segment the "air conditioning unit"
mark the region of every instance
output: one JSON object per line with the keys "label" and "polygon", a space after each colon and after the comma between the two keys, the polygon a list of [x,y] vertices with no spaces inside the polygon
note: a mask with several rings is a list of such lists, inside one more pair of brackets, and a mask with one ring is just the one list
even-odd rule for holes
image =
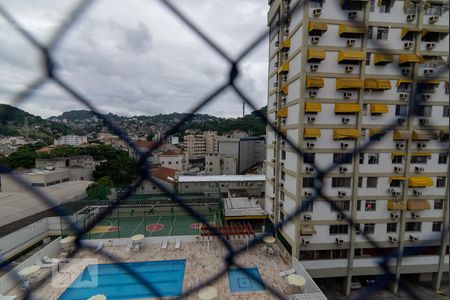
{"label": "air conditioning unit", "polygon": [[320,41],[320,36],[312,36],[311,39],[311,43],[314,44],[318,44]]}
{"label": "air conditioning unit", "polygon": [[349,147],[349,144],[347,143],[341,143],[340,146],[342,149],[345,149]]}
{"label": "air conditioning unit", "polygon": [[344,240],[342,238],[338,237],[336,237],[336,243],[339,244],[343,244],[344,242]]}
{"label": "air conditioning unit", "polygon": [[436,43],[427,43],[426,45],[426,49],[429,50],[431,50],[435,48],[436,47]]}
{"label": "air conditioning unit", "polygon": [[310,71],[312,72],[316,72],[318,69],[319,65],[317,64],[311,64],[310,67]]}
{"label": "air conditioning unit", "polygon": [[350,119],[349,118],[343,117],[342,119],[342,123],[346,124],[350,122]]}
{"label": "air conditioning unit", "polygon": [[345,216],[344,215],[339,213],[338,215],[337,213],[337,219],[340,220],[346,219],[345,218]]}
{"label": "air conditioning unit", "polygon": [[275,182],[275,178],[271,178],[271,182],[274,183]]}
{"label": "air conditioning unit", "polygon": [[343,197],[347,196],[347,193],[343,191],[338,191],[338,195],[339,197]]}
{"label": "air conditioning unit", "polygon": [[411,235],[410,234],[409,239],[411,242],[418,241],[418,237],[416,236]]}
{"label": "air conditioning unit", "polygon": [[278,62],[274,62],[274,67],[276,67],[276,69],[279,65],[279,63]]}
{"label": "air conditioning unit", "polygon": [[402,71],[402,75],[405,76],[409,76],[411,73],[411,69],[407,68],[403,68]]}
{"label": "air conditioning unit", "polygon": [[317,95],[317,91],[312,90],[310,91],[309,92],[309,96],[313,98],[315,98]]}
{"label": "air conditioning unit", "polygon": [[350,11],[348,14],[348,18],[351,19],[356,19],[357,17],[357,13],[358,15],[357,11]]}
{"label": "air conditioning unit", "polygon": [[284,35],[287,36],[289,35],[289,29],[287,28],[286,27],[283,31]]}
{"label": "air conditioning unit", "polygon": [[351,98],[352,96],[352,92],[344,92],[343,94],[344,98]]}
{"label": "air conditioning unit", "polygon": [[308,117],[307,119],[308,123],[314,123],[316,120],[316,118],[314,117]]}
{"label": "air conditioning unit", "polygon": [[389,236],[389,241],[393,243],[394,243],[398,241],[398,238],[394,236]]}
{"label": "air conditioning unit", "polygon": [[434,70],[432,69],[424,69],[424,71],[423,71],[425,76],[429,76],[433,74],[434,72]]}
{"label": "air conditioning unit", "polygon": [[280,166],[283,167],[284,167],[284,162],[280,162]]}
{"label": "air conditioning unit", "polygon": [[346,45],[347,43],[347,47],[352,47],[356,44],[356,40],[354,39],[348,39]]}
{"label": "air conditioning unit", "polygon": [[287,100],[287,96],[284,96],[281,98],[282,104],[286,104]]}
{"label": "air conditioning unit", "polygon": [[276,107],[278,103],[279,102],[275,101],[272,103],[274,104],[272,105]]}
{"label": "air conditioning unit", "polygon": [[284,74],[281,76],[282,81],[285,82],[287,81],[288,77],[288,75]]}
{"label": "air conditioning unit", "polygon": [[422,94],[422,99],[425,101],[430,99],[431,97],[431,95],[429,94]]}
{"label": "air conditioning unit", "polygon": [[284,202],[282,201],[280,201],[279,206],[281,208],[283,208],[284,204]]}
{"label": "air conditioning unit", "polygon": [[273,123],[274,126],[277,126],[278,125],[278,121],[275,120]]}
{"label": "air conditioning unit", "polygon": [[315,143],[308,143],[306,144],[307,148],[309,148],[310,149],[315,147]]}
{"label": "air conditioning unit", "polygon": [[401,194],[401,192],[393,189],[391,191],[391,195],[395,197],[402,195]]}
{"label": "air conditioning unit", "polygon": [[278,88],[278,82],[276,82],[278,81],[274,82],[273,86],[276,88],[277,86]]}
{"label": "air conditioning unit", "polygon": [[400,93],[399,98],[400,96],[400,100],[407,100],[409,95],[406,93]]}
{"label": "air conditioning unit", "polygon": [[425,118],[421,118],[420,120],[419,118],[419,125],[424,126],[428,124],[429,123],[429,119]]}
{"label": "air conditioning unit", "polygon": [[316,8],[318,9],[314,9],[312,13],[314,17],[319,17],[321,15],[322,11],[322,9],[320,8]]}
{"label": "air conditioning unit", "polygon": [[430,17],[429,18],[429,23],[433,24],[439,21],[439,17],[437,16],[432,16]]}
{"label": "air conditioning unit", "polygon": [[413,190],[413,195],[418,196],[422,196],[422,192],[418,190]]}
{"label": "air conditioning unit", "polygon": [[284,183],[282,182],[280,182],[279,185],[282,189],[284,187]]}
{"label": "air conditioning unit", "polygon": [[314,168],[310,167],[306,167],[305,170],[306,173],[310,173],[314,172]]}
{"label": "air conditioning unit", "polygon": [[277,41],[276,41],[274,45],[275,47],[279,47],[279,43],[281,42]]}
{"label": "air conditioning unit", "polygon": [[282,142],[281,140],[281,146],[284,147],[286,143],[287,142],[283,140]]}
{"label": "air conditioning unit", "polygon": [[418,143],[417,146],[418,149],[425,149],[426,148],[426,144],[424,143]]}
{"label": "air conditioning unit", "polygon": [[312,197],[312,192],[309,192],[305,191],[304,194],[305,197]]}
{"label": "air conditioning unit", "polygon": [[405,49],[411,49],[413,46],[413,42],[405,42],[403,46],[404,46]]}
{"label": "air conditioning unit", "polygon": [[282,118],[281,121],[283,125],[286,125],[287,120],[285,119],[287,118]]}
{"label": "air conditioning unit", "polygon": [[411,22],[416,20],[417,16],[414,14],[410,14],[408,15],[407,16],[407,22]]}
{"label": "air conditioning unit", "polygon": [[269,198],[272,200],[275,200],[275,196],[273,196]]}
{"label": "air conditioning unit", "polygon": [[414,218],[419,218],[420,216],[421,215],[417,212],[411,212],[411,217]]}
{"label": "air conditioning unit", "polygon": [[275,159],[271,159],[271,162],[274,163],[277,161]]}
{"label": "air conditioning unit", "polygon": [[339,167],[339,172],[342,173],[346,173],[348,170],[348,168],[344,167]]}
{"label": "air conditioning unit", "polygon": [[345,72],[348,73],[354,72],[353,71],[353,66],[346,66],[345,68]]}
{"label": "air conditioning unit", "polygon": [[399,166],[395,166],[394,168],[394,172],[398,173],[403,172],[403,167]]}
{"label": "air conditioning unit", "polygon": [[272,140],[272,144],[275,145],[277,145],[275,144],[277,143],[275,139],[273,142]]}
{"label": "air conditioning unit", "polygon": [[399,118],[397,121],[397,122],[399,125],[403,125],[404,124],[406,120],[402,118]]}
{"label": "air conditioning unit", "polygon": [[302,239],[302,244],[305,245],[309,245],[310,243],[310,241],[308,240]]}
{"label": "air conditioning unit", "polygon": [[405,145],[404,143],[397,142],[396,144],[396,148],[399,149],[404,149]]}
{"label": "air conditioning unit", "polygon": [[286,52],[284,53],[283,54],[283,59],[286,60],[289,58],[289,54],[290,53]]}
{"label": "air conditioning unit", "polygon": [[399,218],[399,214],[395,213],[391,213],[390,215],[391,219],[398,219]]}
{"label": "air conditioning unit", "polygon": [[313,219],[312,218],[311,214],[305,214],[304,213],[303,218],[305,221],[309,221]]}
{"label": "air conditioning unit", "polygon": [[418,173],[424,172],[424,167],[417,167],[416,165],[415,170],[415,172]]}

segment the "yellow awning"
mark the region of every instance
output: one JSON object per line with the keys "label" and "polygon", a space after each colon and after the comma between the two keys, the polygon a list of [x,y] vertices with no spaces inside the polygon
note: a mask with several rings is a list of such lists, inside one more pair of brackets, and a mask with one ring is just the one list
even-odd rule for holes
{"label": "yellow awning", "polygon": [[333,139],[336,140],[352,138],[353,139],[357,139],[360,137],[360,133],[358,129],[353,129],[349,128],[347,129],[333,129]]}
{"label": "yellow awning", "polygon": [[374,114],[377,113],[388,113],[389,109],[387,105],[381,104],[371,104],[370,107],[370,113]]}
{"label": "yellow awning", "polygon": [[288,93],[288,85],[286,85],[282,87],[281,90],[283,93],[287,95]]}
{"label": "yellow awning", "polygon": [[431,140],[438,139],[439,135],[437,131],[416,130],[415,130],[413,130],[412,136],[412,140],[426,141]]}
{"label": "yellow awning", "polygon": [[367,30],[366,28],[362,26],[358,26],[341,24],[339,26],[339,35],[350,34],[363,34],[367,32]]}
{"label": "yellow awning", "polygon": [[411,156],[424,156],[431,157],[432,153],[431,155],[431,152],[415,152],[411,153]]}
{"label": "yellow awning", "polygon": [[364,61],[365,59],[365,55],[363,51],[340,51],[338,55],[338,61],[339,63],[343,62],[354,61]]}
{"label": "yellow awning", "polygon": [[290,44],[291,40],[292,39],[289,38],[285,39],[282,43],[282,48],[281,46],[282,50],[284,48],[290,48]]}
{"label": "yellow awning", "polygon": [[403,29],[402,27],[401,34],[401,38],[404,39],[408,34],[411,35],[415,33],[419,33],[422,32],[422,29],[416,28],[410,28],[404,27]]}
{"label": "yellow awning", "polygon": [[[446,36],[449,32],[448,28],[449,27],[440,29],[442,28],[434,27],[436,28],[428,28],[423,30],[421,38],[423,39],[425,37],[429,34],[439,34],[441,39]],[[441,34],[443,35],[440,35]]]}
{"label": "yellow awning", "polygon": [[392,182],[394,180],[401,180],[403,181],[407,179],[406,177],[402,176],[390,176],[389,178],[389,182]]}
{"label": "yellow awning", "polygon": [[370,129],[369,130],[369,136],[378,135],[384,135],[385,133],[385,131],[381,129],[376,128],[372,128]]}
{"label": "yellow awning", "polygon": [[285,128],[281,129],[280,131],[283,136],[286,136],[287,134],[287,129]]}
{"label": "yellow awning", "polygon": [[346,89],[360,89],[364,87],[364,81],[360,79],[354,78],[337,78],[336,81],[336,88],[337,90]]}
{"label": "yellow awning", "polygon": [[426,187],[433,186],[433,183],[432,178],[424,176],[414,176],[409,178],[409,186],[412,187]]}
{"label": "yellow awning", "polygon": [[326,57],[326,51],[324,50],[312,49],[308,49],[307,54],[307,61],[310,62],[315,61],[315,62],[324,60]]}
{"label": "yellow awning", "polygon": [[319,77],[306,77],[306,88],[322,88],[324,85],[324,79]]}
{"label": "yellow awning", "polygon": [[424,80],[426,81],[422,81],[421,83],[430,84],[440,84],[441,81],[439,80]]}
{"label": "yellow awning", "polygon": [[335,110],[334,108],[335,113],[357,113],[361,111],[360,105],[356,103],[336,103],[335,106]]}
{"label": "yellow awning", "polygon": [[406,153],[404,152],[393,152],[391,155],[392,158],[399,156],[406,156]]}
{"label": "yellow awning", "polygon": [[401,140],[407,140],[411,138],[412,134],[412,133],[407,130],[394,130],[393,139],[394,141]]}
{"label": "yellow awning", "polygon": [[279,117],[286,118],[288,115],[288,108],[286,107],[279,109],[277,113],[277,117]]}
{"label": "yellow awning", "polygon": [[398,87],[402,84],[406,83],[410,83],[409,84],[413,82],[412,80],[397,80],[397,87]]}
{"label": "yellow awning", "polygon": [[364,89],[383,90],[387,90],[391,89],[391,84],[390,80],[374,79],[365,79],[364,84]]}
{"label": "yellow awning", "polygon": [[424,199],[408,199],[407,202],[407,210],[427,210],[431,209],[431,207],[428,201]]}
{"label": "yellow awning", "polygon": [[286,63],[283,63],[281,67],[278,69],[278,73],[284,73],[289,71],[289,62],[284,62]]}
{"label": "yellow awning", "polygon": [[395,211],[400,210],[404,210],[406,205],[405,204],[403,201],[399,200],[388,200],[387,206],[388,208],[388,210]]}
{"label": "yellow awning", "polygon": [[300,234],[303,236],[308,236],[316,234],[316,231],[313,225],[301,225],[300,228]]}
{"label": "yellow awning", "polygon": [[321,103],[311,102],[306,102],[305,105],[305,112],[312,113],[317,113],[322,111]]}
{"label": "yellow awning", "polygon": [[310,22],[309,21],[308,32],[317,31],[327,31],[328,28],[326,23]]}
{"label": "yellow awning", "polygon": [[304,138],[317,138],[321,137],[321,133],[320,129],[312,128],[305,128],[304,131]]}
{"label": "yellow awning", "polygon": [[408,63],[416,63],[420,62],[420,57],[414,54],[400,54],[399,57],[399,65],[402,65]]}
{"label": "yellow awning", "polygon": [[375,53],[374,56],[374,64],[377,65],[382,65],[390,63],[393,61],[393,55],[391,54],[383,54]]}

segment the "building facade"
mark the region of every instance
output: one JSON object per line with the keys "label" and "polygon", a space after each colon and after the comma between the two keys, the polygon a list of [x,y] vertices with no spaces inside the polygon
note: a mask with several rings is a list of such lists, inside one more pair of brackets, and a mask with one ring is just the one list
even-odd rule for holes
{"label": "building facade", "polygon": [[[439,287],[443,272],[448,272],[448,239],[443,233],[443,228],[448,226],[448,129],[449,117],[448,72],[448,1],[403,1],[385,0],[357,1],[353,0],[337,1],[324,0],[294,1],[269,1],[268,23],[270,32],[268,83],[268,118],[281,132],[280,136],[269,126],[267,130],[266,171],[266,206],[273,222],[282,221],[300,205],[305,205],[306,211],[286,224],[276,235],[291,253],[298,258],[313,277],[343,277],[347,294],[353,277],[379,274],[379,252],[363,236],[362,231],[386,251],[404,251],[412,255],[393,259],[388,263],[395,274],[392,290],[397,291],[400,275],[411,273],[431,273],[435,289]],[[408,103],[412,85],[419,81],[424,88],[419,96],[422,100],[417,116],[408,118]],[[323,179],[323,193],[334,205],[320,199],[313,202],[316,171],[314,165],[323,169],[335,165]],[[353,159],[350,153],[370,141],[374,142]],[[286,138],[305,153],[302,158],[287,142]],[[382,131],[390,124],[397,124],[395,130]],[[425,132],[425,126],[432,123],[433,130]],[[351,219],[357,226],[349,226],[346,218]],[[415,251],[417,245],[423,246],[426,250]],[[335,208],[344,210],[344,218]]]}
{"label": "building facade", "polygon": [[201,134],[188,134],[184,137],[185,149],[188,153],[190,159],[195,159],[204,158],[206,154],[217,153],[217,133],[214,131],[206,131]]}
{"label": "building facade", "polygon": [[218,151],[222,157],[223,156],[236,159],[236,165],[235,174],[242,174],[250,167],[254,166],[255,164],[263,162],[265,158],[265,139],[262,137],[250,137],[240,138],[218,137]]}
{"label": "building facade", "polygon": [[67,136],[62,136],[61,138],[57,139],[54,140],[54,145],[58,145],[56,146],[62,145],[77,146],[81,144],[86,143],[88,142],[87,137],[88,136],[69,135],[65,135]]}

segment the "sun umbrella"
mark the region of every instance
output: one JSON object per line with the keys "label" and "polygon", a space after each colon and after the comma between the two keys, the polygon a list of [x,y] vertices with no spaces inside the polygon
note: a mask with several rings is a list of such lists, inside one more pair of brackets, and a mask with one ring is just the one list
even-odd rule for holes
{"label": "sun umbrella", "polygon": [[218,292],[216,288],[212,286],[208,286],[206,287],[201,289],[198,294],[199,298],[203,300],[209,300],[213,299],[217,297]]}
{"label": "sun umbrella", "polygon": [[296,274],[291,274],[287,276],[287,278],[289,285],[292,285],[302,287],[305,285],[306,281],[304,277],[300,275]]}

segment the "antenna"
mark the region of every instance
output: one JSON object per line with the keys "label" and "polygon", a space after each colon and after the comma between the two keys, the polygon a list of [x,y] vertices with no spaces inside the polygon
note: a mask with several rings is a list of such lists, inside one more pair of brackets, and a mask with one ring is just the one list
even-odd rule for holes
{"label": "antenna", "polygon": [[245,114],[245,102],[243,102],[243,109],[242,107],[243,111],[242,109],[243,115],[242,115],[244,118]]}

